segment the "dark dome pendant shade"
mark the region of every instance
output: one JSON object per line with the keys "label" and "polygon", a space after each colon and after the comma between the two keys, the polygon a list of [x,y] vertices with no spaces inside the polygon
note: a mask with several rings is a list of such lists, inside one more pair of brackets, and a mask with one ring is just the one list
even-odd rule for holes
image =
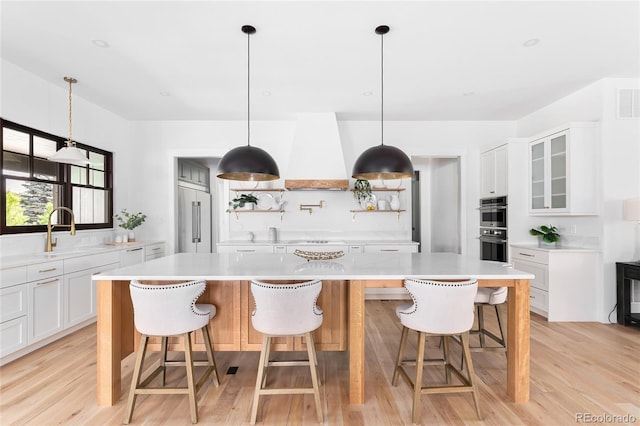
{"label": "dark dome pendant shade", "polygon": [[376,28],[375,32],[381,36],[381,145],[366,149],[358,158],[354,164],[352,172],[352,177],[356,179],[379,180],[387,180],[409,178],[413,176],[414,170],[410,158],[401,150],[395,146],[384,145],[384,96],[383,37],[389,30],[388,26],[383,25]]}
{"label": "dark dome pendant shade", "polygon": [[217,177],[222,179],[244,181],[268,181],[280,179],[278,166],[273,158],[264,150],[260,148],[250,146],[250,56],[249,43],[250,35],[256,32],[255,27],[248,25],[244,25],[241,29],[243,33],[247,34],[247,145],[234,148],[225,154],[220,161],[218,165],[218,172]]}

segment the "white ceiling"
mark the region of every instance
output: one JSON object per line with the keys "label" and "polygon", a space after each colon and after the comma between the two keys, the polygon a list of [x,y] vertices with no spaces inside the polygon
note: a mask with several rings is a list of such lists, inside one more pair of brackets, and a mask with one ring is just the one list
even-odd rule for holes
{"label": "white ceiling", "polygon": [[[249,23],[258,29],[251,39],[251,119],[291,119],[296,112],[336,112],[340,120],[376,120],[380,118],[380,37],[374,33],[375,27],[384,23],[392,28],[384,38],[384,120],[516,120],[592,82],[608,77],[638,77],[640,73],[640,14],[638,1],[497,1],[392,1],[279,1],[69,1],[1,1],[1,57],[66,89],[63,75],[79,79],[73,93],[130,120],[246,120],[247,98],[247,39],[239,27]],[[537,37],[539,44],[524,48],[523,42]],[[107,41],[109,48],[96,47],[92,40]]]}

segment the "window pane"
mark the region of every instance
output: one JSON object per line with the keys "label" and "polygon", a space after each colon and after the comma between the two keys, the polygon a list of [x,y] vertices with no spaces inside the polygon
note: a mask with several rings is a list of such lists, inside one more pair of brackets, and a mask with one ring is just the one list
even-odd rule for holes
{"label": "window pane", "polygon": [[98,187],[103,187],[105,186],[104,177],[104,172],[100,171],[92,170],[90,170],[90,185]]}
{"label": "window pane", "polygon": [[87,185],[87,168],[82,166],[77,166],[71,165],[71,183],[76,184]]}
{"label": "window pane", "polygon": [[26,181],[6,179],[6,226],[17,226],[38,225],[47,224],[49,214],[55,206],[59,205],[58,198],[61,191],[60,187],[54,184]]}
{"label": "window pane", "polygon": [[59,163],[49,161],[45,159],[34,158],[34,177],[40,179],[56,181],[60,179],[58,177],[59,169]]}
{"label": "window pane", "polygon": [[105,157],[104,155],[93,152],[89,152],[90,167],[93,169],[100,170],[105,170]]}
{"label": "window pane", "polygon": [[56,141],[39,137],[34,135],[33,142],[33,156],[43,158],[48,158],[54,154],[57,150],[57,145]]}
{"label": "window pane", "polygon": [[15,130],[7,128],[3,128],[3,151],[9,151],[29,155],[29,134]]}
{"label": "window pane", "polygon": [[13,153],[4,151],[3,156],[3,174],[15,176],[28,177],[29,175],[29,157],[26,155]]}
{"label": "window pane", "polygon": [[75,220],[76,224],[107,223],[108,209],[109,201],[108,203],[109,192],[96,189],[74,187],[72,192],[73,194],[73,200]]}

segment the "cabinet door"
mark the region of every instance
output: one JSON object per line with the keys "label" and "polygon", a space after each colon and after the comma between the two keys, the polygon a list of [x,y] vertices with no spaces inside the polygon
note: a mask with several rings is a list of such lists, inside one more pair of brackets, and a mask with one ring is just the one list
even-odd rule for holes
{"label": "cabinet door", "polygon": [[494,188],[496,196],[504,196],[508,195],[508,152],[507,145],[494,149],[495,168],[494,179]]}
{"label": "cabinet door", "polygon": [[481,154],[480,160],[481,174],[480,178],[481,194],[482,197],[489,197],[495,195],[495,158],[494,151],[492,150]]}
{"label": "cabinet door", "polygon": [[27,346],[27,316],[23,316],[0,324],[0,357],[3,357]]}
{"label": "cabinet door", "polygon": [[378,245],[370,244],[366,244],[364,251],[366,253],[389,252],[417,253],[417,246],[414,244],[382,244]]}
{"label": "cabinet door", "polygon": [[56,277],[39,281],[28,283],[29,295],[28,299],[30,319],[28,342],[31,344],[56,333],[63,329],[63,314],[62,310],[63,298],[63,288],[62,277]]}
{"label": "cabinet door", "polygon": [[547,191],[549,195],[547,199],[551,209],[567,209],[567,134],[561,134],[553,137],[549,141],[549,167],[547,187]]}
{"label": "cabinet door", "polygon": [[549,207],[546,205],[545,194],[545,171],[546,167],[545,162],[545,140],[532,143],[529,148],[530,160],[530,210],[542,210]]}
{"label": "cabinet door", "polygon": [[18,285],[6,288],[0,289],[0,322],[3,322],[27,315],[27,285],[25,284]]}

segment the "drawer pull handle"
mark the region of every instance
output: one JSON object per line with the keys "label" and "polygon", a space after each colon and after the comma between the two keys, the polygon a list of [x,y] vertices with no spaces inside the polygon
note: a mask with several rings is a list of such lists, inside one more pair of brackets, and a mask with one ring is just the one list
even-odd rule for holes
{"label": "drawer pull handle", "polygon": [[138,251],[142,250],[142,247],[138,248],[125,250],[128,252],[131,252]]}
{"label": "drawer pull handle", "polygon": [[39,282],[36,284],[37,286],[41,285],[48,284],[58,281],[57,277],[56,279],[49,280],[47,281]]}
{"label": "drawer pull handle", "polygon": [[255,249],[238,249],[237,252],[255,252]]}
{"label": "drawer pull handle", "polygon": [[379,251],[384,252],[397,252],[400,250],[398,249],[382,249]]}
{"label": "drawer pull handle", "polygon": [[530,257],[535,257],[535,255],[525,253],[519,252],[520,255]]}
{"label": "drawer pull handle", "polygon": [[53,267],[55,268],[51,268],[37,271],[40,273],[55,271],[58,268]]}
{"label": "drawer pull handle", "polygon": [[160,248],[154,248],[151,250],[156,251],[160,250]]}

